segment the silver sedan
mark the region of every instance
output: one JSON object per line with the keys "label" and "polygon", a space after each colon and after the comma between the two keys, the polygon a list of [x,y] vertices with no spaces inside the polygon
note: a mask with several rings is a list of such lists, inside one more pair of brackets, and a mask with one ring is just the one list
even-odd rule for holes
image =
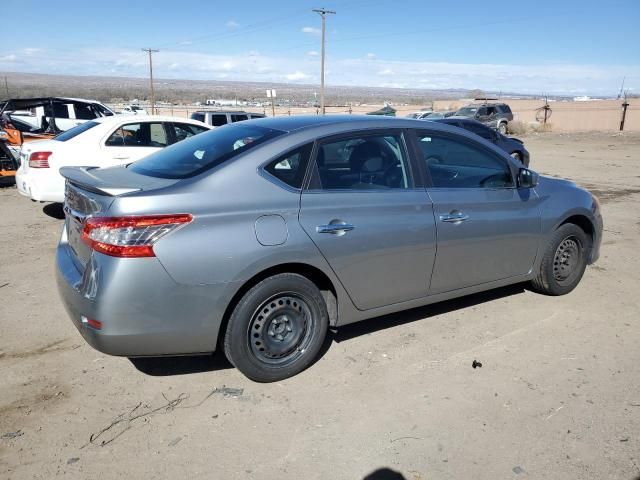
{"label": "silver sedan", "polygon": [[225,126],[184,141],[127,166],[108,168],[62,168],[66,181],[65,224],[56,255],[59,291],[70,316],[85,340],[102,352],[130,357],[208,353],[221,348],[231,362],[249,378],[264,382],[280,380],[301,372],[317,358],[329,328],[519,282],[530,282],[534,290],[550,295],[566,295],[578,285],[587,265],[598,258],[603,222],[596,197],[568,181],[539,176],[484,139],[447,125],[406,119],[354,116],[317,116],[253,120]]}

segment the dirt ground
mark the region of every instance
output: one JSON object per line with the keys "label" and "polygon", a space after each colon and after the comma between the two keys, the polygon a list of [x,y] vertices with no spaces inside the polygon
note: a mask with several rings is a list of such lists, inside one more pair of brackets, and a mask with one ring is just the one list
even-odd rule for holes
{"label": "dirt ground", "polygon": [[[580,286],[570,295],[555,298],[538,295],[520,285],[376,319],[338,330],[320,360],[305,372],[284,382],[264,385],[250,382],[225,362],[222,356],[135,361],[106,356],[88,347],[68,319],[59,300],[54,279],[54,251],[62,223],[58,207],[29,202],[10,187],[0,191],[0,478],[150,478],[361,479],[380,469],[390,469],[409,479],[640,479],[640,215],[640,134],[544,134],[524,139],[532,154],[531,167],[541,172],[569,178],[594,190],[601,197],[606,228],[600,261],[588,269]],[[369,478],[396,478],[385,471]],[[483,363],[481,368],[471,368],[473,360]]]}

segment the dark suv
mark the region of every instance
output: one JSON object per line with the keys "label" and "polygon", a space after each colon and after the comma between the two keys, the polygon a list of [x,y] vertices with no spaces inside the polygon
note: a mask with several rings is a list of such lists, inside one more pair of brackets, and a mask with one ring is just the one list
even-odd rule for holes
{"label": "dark suv", "polygon": [[446,118],[433,119],[434,122],[444,123],[462,128],[475,134],[494,144],[499,148],[510,154],[514,158],[521,161],[525,167],[529,168],[530,158],[530,154],[526,149],[522,140],[512,137],[508,137],[501,133],[475,120],[465,117],[454,116]]}
{"label": "dark suv", "polygon": [[503,103],[481,103],[479,104],[471,104],[461,108],[456,112],[455,116],[472,118],[488,126],[497,130],[503,135],[508,132],[508,122],[513,121],[513,114],[509,106]]}

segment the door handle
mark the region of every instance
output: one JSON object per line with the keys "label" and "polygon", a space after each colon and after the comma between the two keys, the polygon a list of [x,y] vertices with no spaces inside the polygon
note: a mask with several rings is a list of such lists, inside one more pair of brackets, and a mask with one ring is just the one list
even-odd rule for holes
{"label": "door handle", "polygon": [[351,224],[340,222],[342,223],[332,223],[324,225],[320,225],[316,227],[317,233],[327,233],[337,235],[343,235],[347,232],[355,229],[355,226]]}
{"label": "door handle", "polygon": [[464,214],[461,212],[453,212],[448,214],[442,215],[439,217],[442,222],[453,223],[460,223],[469,219],[469,216]]}

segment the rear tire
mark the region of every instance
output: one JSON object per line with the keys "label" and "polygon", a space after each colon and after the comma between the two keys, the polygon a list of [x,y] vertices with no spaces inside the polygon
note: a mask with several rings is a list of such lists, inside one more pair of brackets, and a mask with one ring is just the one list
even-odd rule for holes
{"label": "rear tire", "polygon": [[502,135],[506,135],[508,130],[507,127],[507,123],[506,123],[503,122],[498,125],[498,130]]}
{"label": "rear tire", "polygon": [[255,285],[244,295],[235,307],[229,321],[224,340],[224,350],[228,360],[246,376],[252,380],[259,382],[272,382],[286,379],[306,369],[316,358],[324,342],[328,326],[328,314],[325,302],[319,290],[313,282],[298,274],[282,273],[268,278]]}
{"label": "rear tire", "polygon": [[556,230],[551,237],[544,252],[538,273],[531,283],[533,288],[540,293],[555,296],[567,294],[577,286],[583,276],[587,263],[587,255],[591,247],[591,241],[588,235],[577,225],[568,223],[563,225]]}

